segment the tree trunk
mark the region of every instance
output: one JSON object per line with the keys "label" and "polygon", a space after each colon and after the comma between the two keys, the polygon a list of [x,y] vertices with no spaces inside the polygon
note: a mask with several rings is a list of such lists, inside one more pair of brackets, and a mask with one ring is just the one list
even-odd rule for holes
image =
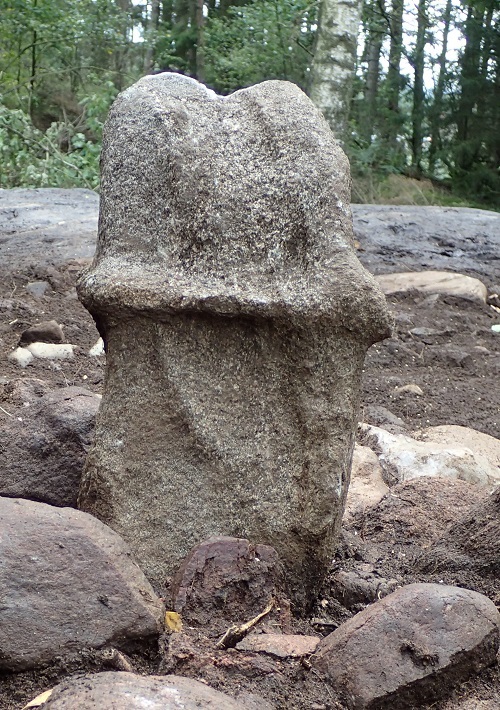
{"label": "tree trunk", "polygon": [[465,29],[466,43],[461,62],[460,97],[457,120],[457,136],[458,142],[466,142],[471,135],[470,126],[474,107],[479,97],[478,84],[481,56],[481,46],[483,11],[473,7],[469,7]]}
{"label": "tree trunk", "polygon": [[318,24],[316,48],[311,70],[311,84],[310,95],[312,100],[323,113],[333,132],[342,144],[347,140],[349,111],[356,64],[356,52],[361,10],[361,0],[322,0]]}
{"label": "tree trunk", "polygon": [[387,76],[388,96],[388,118],[386,130],[387,143],[397,146],[397,137],[402,125],[402,120],[399,107],[400,92],[402,87],[402,79],[400,71],[400,67],[403,47],[403,20],[404,0],[393,0],[391,9],[390,26],[390,35],[391,37],[389,55],[389,64]]}
{"label": "tree trunk", "polygon": [[362,112],[360,116],[360,123],[361,133],[366,142],[370,143],[376,121],[377,109],[377,103],[380,73],[380,56],[385,33],[386,24],[384,16],[384,0],[379,0],[378,4],[374,2],[369,9],[370,15],[367,25],[367,35],[365,57],[367,64],[366,81],[364,91],[364,103]]}
{"label": "tree trunk", "polygon": [[421,175],[422,169],[421,165],[422,155],[424,108],[424,66],[425,56],[426,34],[428,23],[426,11],[426,4],[427,0],[419,0],[418,7],[418,21],[415,51],[413,63],[414,73],[413,101],[412,114],[412,166],[417,175]]}
{"label": "tree trunk", "polygon": [[196,33],[195,76],[200,82],[204,82],[205,77],[204,46],[204,31],[205,19],[203,9],[204,11],[204,0],[194,0],[195,13],[194,18]]}
{"label": "tree trunk", "polygon": [[152,0],[151,9],[151,14],[148,22],[148,26],[145,33],[146,45],[146,49],[144,61],[144,74],[150,74],[154,66],[154,54],[156,35],[158,30],[160,11],[160,0]]}
{"label": "tree trunk", "polygon": [[437,153],[441,146],[441,135],[440,130],[446,74],[446,63],[449,33],[451,20],[452,0],[447,0],[443,20],[443,37],[441,53],[439,59],[439,69],[438,78],[434,94],[434,101],[430,111],[430,116],[431,140],[429,152],[429,172],[433,175],[435,167]]}

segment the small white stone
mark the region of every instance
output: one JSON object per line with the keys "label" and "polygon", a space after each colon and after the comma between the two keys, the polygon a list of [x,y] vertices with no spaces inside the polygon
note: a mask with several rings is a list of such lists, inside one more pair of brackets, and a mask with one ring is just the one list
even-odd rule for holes
{"label": "small white stone", "polygon": [[9,360],[16,362],[20,367],[25,368],[33,359],[33,355],[27,348],[21,347],[17,347],[9,356]]}
{"label": "small white stone", "polygon": [[34,357],[42,359],[56,360],[73,358],[75,345],[70,344],[53,344],[49,343],[35,342],[27,346],[27,348]]}
{"label": "small white stone", "polygon": [[99,338],[95,345],[90,349],[88,354],[92,357],[96,357],[103,356],[105,353],[104,347],[104,343],[102,338]]}

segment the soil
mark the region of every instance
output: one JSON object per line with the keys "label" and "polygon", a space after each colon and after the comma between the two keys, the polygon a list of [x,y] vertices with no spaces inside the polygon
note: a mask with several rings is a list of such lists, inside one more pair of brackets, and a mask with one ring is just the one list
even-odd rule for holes
{"label": "soil", "polygon": [[[102,393],[104,360],[87,354],[99,337],[94,322],[77,299],[74,286],[78,272],[88,263],[93,252],[97,221],[97,195],[86,190],[0,190],[0,416],[8,416],[8,384],[19,378],[39,378],[54,388],[78,385]],[[395,321],[394,337],[371,348],[366,358],[361,419],[382,426],[385,410],[402,419],[408,430],[444,424],[467,426],[499,438],[500,434],[500,334],[492,332],[491,325],[500,323],[500,313],[489,305],[450,297],[424,296],[414,293],[389,298]],[[500,605],[498,581],[472,572],[446,573],[415,572],[414,560],[437,541],[448,524],[453,525],[470,505],[476,504],[484,492],[458,486],[442,490],[438,481],[434,490],[419,488],[419,484],[396,490],[378,506],[346,524],[329,579],[321,594],[312,620],[290,620],[290,632],[324,635],[365,606],[363,599],[350,605],[340,602],[335,574],[340,570],[366,573],[372,577],[404,583],[415,581],[444,581],[482,591]],[[429,269],[458,271],[483,280],[491,295],[500,291],[500,215],[474,210],[439,208],[353,206],[359,259],[374,273]],[[187,634],[185,655],[130,659],[137,672],[176,672],[200,678],[233,695],[253,693],[285,710],[326,710],[345,707],[328,686],[308,668],[307,662],[232,651],[214,651],[212,642]],[[42,671],[3,677],[0,690],[0,710],[20,709],[24,703],[69,674],[121,665],[97,654],[64,661]],[[49,319],[64,325],[65,340],[78,346],[74,360],[55,362],[34,359],[25,370],[7,359],[26,327]],[[466,682],[445,699],[425,707],[446,710],[494,710],[500,708],[500,678],[497,666]],[[424,394],[395,394],[395,387],[416,383]],[[27,289],[28,283],[46,282],[44,295],[36,296]],[[441,506],[433,507],[429,501],[439,495]]]}

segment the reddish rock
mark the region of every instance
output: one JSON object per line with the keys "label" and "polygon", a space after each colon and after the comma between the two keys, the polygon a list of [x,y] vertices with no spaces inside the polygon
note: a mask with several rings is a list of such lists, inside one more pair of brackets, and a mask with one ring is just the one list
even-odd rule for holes
{"label": "reddish rock", "polygon": [[183,620],[192,625],[204,627],[208,624],[215,633],[226,631],[227,621],[238,622],[245,622],[262,611],[275,593],[280,574],[280,565],[276,551],[268,545],[253,545],[247,540],[228,537],[212,537],[193,548],[175,576],[172,585],[173,608],[182,615]]}
{"label": "reddish rock", "polygon": [[100,649],[107,645],[126,651],[150,645],[158,635],[162,625],[163,607],[147,580],[132,558],[129,548],[117,534],[92,516],[69,508],[63,509],[20,499],[0,498],[0,671],[19,671],[46,664],[58,657],[73,654],[86,649]]}
{"label": "reddish rock", "polygon": [[455,683],[462,682],[471,674],[495,663],[498,649],[500,616],[494,604],[486,597],[470,590],[435,584],[413,584],[400,589],[356,615],[324,639],[311,659],[314,669],[322,674],[343,697],[348,708],[359,710],[398,709],[418,707],[419,703],[445,695]]}
{"label": "reddish rock", "polygon": [[282,658],[297,657],[305,656],[314,653],[321,638],[313,636],[281,634],[266,634],[253,634],[248,636],[236,645],[237,650],[251,651],[264,653]]}
{"label": "reddish rock", "polygon": [[142,676],[125,672],[104,672],[64,682],[56,686],[48,701],[44,705],[44,710],[75,710],[75,708],[102,710],[163,710],[197,710],[201,708],[215,710],[249,710],[249,706],[207,686],[201,682],[188,678],[173,676]]}

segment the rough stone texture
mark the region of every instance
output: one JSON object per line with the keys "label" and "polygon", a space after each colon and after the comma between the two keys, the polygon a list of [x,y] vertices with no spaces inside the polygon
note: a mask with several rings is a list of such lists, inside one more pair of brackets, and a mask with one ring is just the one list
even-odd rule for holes
{"label": "rough stone texture", "polygon": [[1,607],[0,642],[0,671],[19,671],[46,664],[59,657],[109,645],[121,650],[129,650],[151,643],[160,631],[163,612],[163,606],[131,556],[129,548],[117,534],[90,515],[68,508],[62,509],[21,499],[0,498],[0,591]]}
{"label": "rough stone texture", "polygon": [[247,710],[247,705],[207,686],[196,680],[172,675],[162,676],[142,676],[125,672],[103,672],[97,674],[66,681],[57,686],[49,699],[43,706],[45,710],[75,710],[75,708],[102,710],[171,710],[198,710],[202,708],[217,710]]}
{"label": "rough stone texture", "polygon": [[486,302],[488,292],[486,287],[480,280],[465,275],[442,271],[425,271],[421,272],[407,272],[382,275],[378,276],[377,280],[383,291],[387,295],[414,290],[427,294],[440,294],[459,297],[474,301]]}
{"label": "rough stone texture", "polygon": [[263,653],[281,658],[293,658],[300,657],[312,654],[316,649],[320,640],[320,637],[300,635],[264,633],[265,634],[253,634],[248,636],[236,645],[237,650],[251,651]]}
{"label": "rough stone texture", "polygon": [[12,416],[5,417],[0,432],[0,495],[26,498],[60,506],[76,506],[78,491],[86,455],[92,442],[96,414],[101,400],[99,396],[86,389],[73,386],[50,391],[44,381],[33,379],[16,380],[5,388],[7,395],[2,404]]}
{"label": "rough stone texture", "polygon": [[356,444],[354,449],[351,474],[351,479],[346,502],[345,515],[348,517],[353,515],[379,503],[389,490],[389,488],[383,479],[383,471],[377,456],[373,450],[368,447]]}
{"label": "rough stone texture", "polygon": [[173,609],[182,615],[183,620],[192,626],[204,628],[210,626],[217,634],[226,630],[228,623],[246,621],[262,612],[275,593],[280,580],[280,565],[276,551],[271,546],[259,545],[251,545],[248,540],[225,537],[215,537],[201,543],[192,550],[174,577],[171,588],[172,592]]}
{"label": "rough stone texture", "polygon": [[328,681],[343,694],[348,708],[372,710],[385,707],[393,710],[418,706],[422,701],[442,697],[454,684],[466,679],[469,675],[495,663],[498,649],[500,616],[493,602],[486,597],[470,590],[435,584],[413,584],[402,588],[362,611],[324,639],[311,659],[314,668],[325,675]]}
{"label": "rough stone texture", "polygon": [[454,438],[449,443],[442,439],[440,443],[433,441],[421,441],[406,435],[394,435],[380,428],[364,424],[360,426],[363,442],[376,450],[378,458],[384,472],[384,481],[390,485],[421,476],[437,476],[454,478],[490,487],[500,484],[500,469],[496,463],[496,458],[492,461],[482,453],[468,448],[466,439],[461,443]]}
{"label": "rough stone texture", "polygon": [[119,96],[110,112],[103,142],[99,240],[94,263],[79,282],[79,297],[93,315],[107,346],[107,371],[104,397],[96,432],[96,444],[88,460],[80,496],[80,506],[104,520],[129,540],[147,574],[154,580],[172,572],[193,545],[213,535],[232,535],[276,547],[297,600],[302,600],[323,577],[334,548],[348,484],[363,360],[369,345],[389,335],[390,321],[382,293],[355,257],[349,201],[348,163],[322,117],[296,85],[272,81],[220,98],[195,81],[179,75],[163,74],[145,78]]}

